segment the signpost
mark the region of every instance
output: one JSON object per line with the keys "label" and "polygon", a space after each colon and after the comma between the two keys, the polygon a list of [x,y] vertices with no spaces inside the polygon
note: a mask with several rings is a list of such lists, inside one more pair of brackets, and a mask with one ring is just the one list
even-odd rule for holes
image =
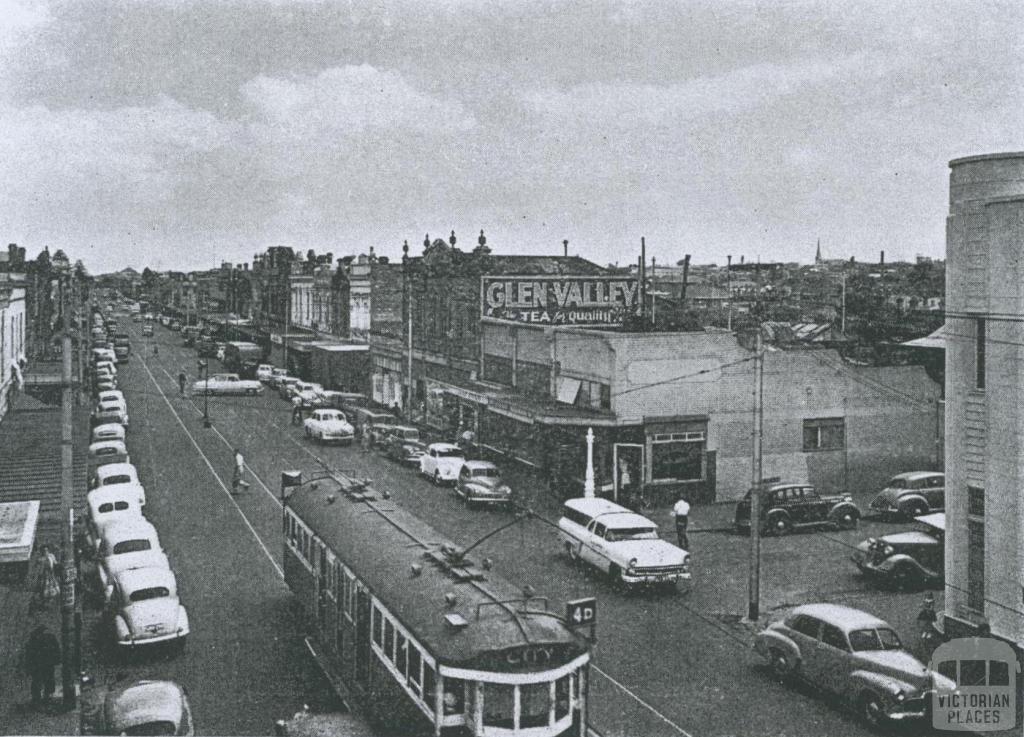
{"label": "signpost", "polygon": [[565,621],[570,628],[589,627],[589,638],[590,642],[596,642],[596,626],[598,619],[597,615],[598,610],[596,597],[587,597],[566,602],[566,610]]}

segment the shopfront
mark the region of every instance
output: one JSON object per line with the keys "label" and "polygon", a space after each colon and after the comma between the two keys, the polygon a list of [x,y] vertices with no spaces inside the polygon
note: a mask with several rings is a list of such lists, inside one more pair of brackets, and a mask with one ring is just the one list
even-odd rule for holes
{"label": "shopfront", "polygon": [[397,404],[399,409],[403,409],[405,402],[402,364],[401,360],[384,356],[377,355],[373,357],[373,369],[371,385],[371,397],[373,401],[380,405],[390,408]]}

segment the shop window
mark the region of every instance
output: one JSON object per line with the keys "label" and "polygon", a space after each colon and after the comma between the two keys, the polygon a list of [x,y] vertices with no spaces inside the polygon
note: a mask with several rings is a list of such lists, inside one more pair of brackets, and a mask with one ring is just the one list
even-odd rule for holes
{"label": "shop window", "polygon": [[483,723],[485,727],[495,727],[509,729],[514,728],[514,716],[515,686],[503,684],[483,683]]}
{"label": "shop window", "polygon": [[705,432],[682,432],[654,435],[652,439],[651,456],[651,481],[689,481],[702,480],[704,473],[703,463],[706,441]]}
{"label": "shop window", "polygon": [[527,684],[520,686],[520,728],[547,726],[549,722],[551,690],[551,685],[548,681],[543,683]]}
{"label": "shop window", "polygon": [[803,421],[803,448],[804,452],[817,451],[842,450],[845,446],[845,423],[844,418],[823,418],[819,419],[808,419]]}

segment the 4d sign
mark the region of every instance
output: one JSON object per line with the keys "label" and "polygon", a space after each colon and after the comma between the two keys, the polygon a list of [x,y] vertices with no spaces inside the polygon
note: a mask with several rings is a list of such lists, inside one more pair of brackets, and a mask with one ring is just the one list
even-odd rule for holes
{"label": "4d sign", "polygon": [[620,277],[540,277],[482,277],[482,316],[526,323],[561,325],[621,325],[626,314],[638,308],[638,282]]}

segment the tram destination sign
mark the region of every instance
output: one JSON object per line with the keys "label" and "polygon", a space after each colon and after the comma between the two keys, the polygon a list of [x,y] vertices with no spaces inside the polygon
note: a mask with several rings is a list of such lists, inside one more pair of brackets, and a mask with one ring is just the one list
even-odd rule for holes
{"label": "tram destination sign", "polygon": [[623,277],[581,276],[519,276],[511,277],[483,276],[481,287],[482,316],[531,324],[621,326],[626,315],[637,310],[639,286],[636,280]]}

